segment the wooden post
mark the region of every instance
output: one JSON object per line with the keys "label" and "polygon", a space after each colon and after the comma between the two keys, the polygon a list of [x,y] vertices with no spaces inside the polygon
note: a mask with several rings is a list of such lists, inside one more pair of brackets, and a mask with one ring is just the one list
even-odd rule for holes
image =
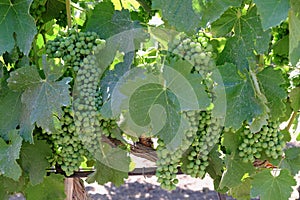
{"label": "wooden post", "polygon": [[73,180],[75,178],[65,178],[65,187],[66,199],[64,200],[73,200],[73,191],[74,187]]}
{"label": "wooden post", "polygon": [[88,197],[87,191],[86,193],[85,188],[83,182],[80,178],[76,177],[74,178],[65,178],[65,187],[66,199],[64,200],[86,200],[90,199]]}

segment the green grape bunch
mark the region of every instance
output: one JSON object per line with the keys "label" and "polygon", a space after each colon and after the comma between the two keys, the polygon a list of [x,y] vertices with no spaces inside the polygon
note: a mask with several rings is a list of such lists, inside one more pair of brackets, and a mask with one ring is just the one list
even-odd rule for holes
{"label": "green grape bunch", "polygon": [[49,58],[60,58],[64,61],[64,65],[70,67],[77,73],[84,58],[91,54],[96,46],[103,44],[103,40],[99,39],[97,33],[93,32],[78,32],[74,29],[70,29],[66,32],[60,31],[55,39],[47,42],[46,47],[46,52]]}
{"label": "green grape bunch", "polygon": [[57,122],[57,131],[48,136],[48,141],[51,145],[53,153],[53,155],[48,159],[49,163],[53,166],[60,166],[61,168],[66,174],[68,176],[72,175],[74,172],[78,170],[81,164],[84,160],[84,156],[86,155],[86,151],[80,138],[78,132],[75,131],[74,113],[71,107],[63,108],[64,113],[62,118]]}
{"label": "green grape bunch", "polygon": [[178,183],[178,179],[176,177],[178,171],[178,167],[181,159],[184,153],[188,149],[191,144],[191,141],[193,141],[197,134],[198,127],[198,123],[197,116],[199,116],[199,111],[187,111],[183,112],[183,116],[188,120],[190,127],[189,129],[185,131],[184,137],[180,146],[175,150],[168,149],[165,144],[162,140],[158,140],[158,146],[156,150],[157,152],[158,159],[156,163],[157,167],[156,176],[158,177],[158,181],[161,185],[162,188],[168,190],[172,190],[176,189],[176,184]]}
{"label": "green grape bunch", "polygon": [[201,111],[197,117],[198,122],[199,121],[198,125],[197,134],[192,143],[186,156],[187,157],[187,161],[183,167],[185,173],[190,175],[193,177],[197,177],[201,178],[205,175],[206,171],[206,167],[209,165],[208,160],[208,156],[212,148],[219,142],[220,132],[220,120],[212,116],[212,111]]}
{"label": "green grape bunch", "polygon": [[102,43],[94,48],[94,52],[83,59],[83,62],[81,62],[80,69],[77,74],[76,80],[75,91],[75,99],[73,103],[75,114],[75,129],[80,135],[80,137],[86,148],[92,154],[98,150],[99,144],[99,140],[101,140],[101,136],[102,132],[101,128],[100,119],[101,115],[97,109],[98,90],[100,78],[102,72],[100,68],[97,64],[97,58],[95,54],[101,50],[104,46],[105,42]]}
{"label": "green grape bunch", "polygon": [[193,177],[197,177],[201,178],[206,174],[206,169],[209,165],[208,158],[211,149],[219,142],[220,132],[220,122],[218,118],[212,117],[212,111],[186,111],[182,113],[184,118],[189,122],[189,129],[185,131],[183,140],[180,146],[175,150],[168,149],[162,140],[158,140],[157,154],[158,158],[157,165],[157,171],[156,176],[158,177],[158,181],[163,189],[171,190],[175,189],[178,182],[176,175],[178,171],[178,166],[181,166],[181,170],[185,173]]}
{"label": "green grape bunch", "polygon": [[207,37],[205,37],[204,33],[199,32],[196,36],[192,37],[188,37],[182,34],[178,34],[175,38],[169,45],[169,50],[171,53],[176,55],[183,59],[188,61],[194,66],[193,68],[193,72],[205,75],[210,72],[215,68],[214,54],[212,52],[213,50],[212,45],[209,44],[209,41]]}
{"label": "green grape bunch", "polygon": [[238,148],[239,150],[239,155],[243,160],[245,162],[253,162],[257,159],[261,158],[264,155],[270,158],[275,159],[279,158],[283,154],[283,150],[285,143],[283,140],[284,135],[278,130],[279,126],[279,121],[272,121],[262,127],[260,131],[256,133],[252,133],[246,125],[241,132],[242,141]]}

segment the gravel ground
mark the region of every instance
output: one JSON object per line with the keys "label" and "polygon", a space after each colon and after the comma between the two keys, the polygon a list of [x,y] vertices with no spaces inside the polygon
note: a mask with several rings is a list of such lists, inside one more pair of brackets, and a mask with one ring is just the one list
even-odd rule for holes
{"label": "gravel ground", "polygon": [[[156,177],[146,178],[142,176],[131,176],[126,180],[126,184],[121,186],[117,188],[111,184],[105,184],[104,186],[100,186],[96,184],[90,184],[86,186],[86,189],[93,200],[130,200],[135,199],[146,200],[182,200],[186,199],[191,200],[214,200],[218,199],[218,194],[213,190],[213,186],[212,181],[207,175],[204,180],[195,179],[185,175],[178,175],[179,183],[177,189],[171,192],[161,189],[159,185],[156,181]],[[234,198],[227,197],[228,200],[232,200]]]}

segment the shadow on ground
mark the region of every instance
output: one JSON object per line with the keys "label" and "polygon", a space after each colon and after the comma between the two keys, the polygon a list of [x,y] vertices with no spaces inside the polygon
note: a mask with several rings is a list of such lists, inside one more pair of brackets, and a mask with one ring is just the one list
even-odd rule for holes
{"label": "shadow on ground", "polygon": [[[217,192],[209,190],[208,188],[203,188],[202,191],[193,191],[193,190],[177,188],[176,190],[172,191],[167,191],[160,188],[159,186],[147,183],[132,182],[134,183],[128,183],[119,187],[118,188],[112,185],[110,186],[105,185],[106,194],[100,194],[96,192],[94,187],[87,186],[86,189],[90,196],[94,200],[132,200],[136,199],[141,200],[185,200],[183,199],[192,200],[219,200]],[[233,197],[226,197],[227,200],[233,200]]]}

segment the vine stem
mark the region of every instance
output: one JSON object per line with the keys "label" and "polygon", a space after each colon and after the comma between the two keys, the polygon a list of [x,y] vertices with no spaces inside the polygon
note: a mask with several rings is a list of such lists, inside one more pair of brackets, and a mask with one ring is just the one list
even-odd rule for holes
{"label": "vine stem", "polygon": [[294,110],[289,120],[288,124],[285,129],[286,129],[288,132],[291,127],[297,115],[297,111],[296,113]]}
{"label": "vine stem", "polygon": [[66,5],[67,19],[68,27],[71,28],[72,27],[71,12],[71,5],[70,0],[67,0],[65,1]]}
{"label": "vine stem", "polygon": [[252,70],[250,67],[249,70],[253,83],[257,93],[258,93],[259,97],[260,96],[262,95],[258,81],[256,75]]}
{"label": "vine stem", "polygon": [[138,3],[143,7],[146,12],[150,13],[151,11],[151,7],[144,1],[146,0],[137,0]]}
{"label": "vine stem", "polygon": [[120,5],[122,9],[124,9],[122,1],[123,0],[119,0]]}

